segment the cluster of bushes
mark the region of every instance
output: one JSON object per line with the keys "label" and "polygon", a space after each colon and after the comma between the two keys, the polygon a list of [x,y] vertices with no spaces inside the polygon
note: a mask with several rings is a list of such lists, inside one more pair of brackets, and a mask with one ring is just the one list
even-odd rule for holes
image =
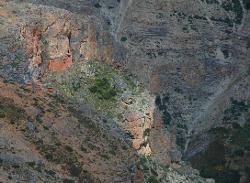
{"label": "cluster of bushes", "polygon": [[110,80],[107,78],[97,78],[94,80],[94,84],[89,88],[90,92],[96,94],[99,99],[104,100],[114,100],[118,93],[118,90],[112,86]]}
{"label": "cluster of bushes", "polygon": [[248,103],[245,101],[240,101],[234,100],[232,97],[231,100],[231,104],[230,108],[229,108],[224,111],[224,116],[223,121],[236,120],[243,114],[241,113],[247,112],[250,107],[250,104],[246,104]]}
{"label": "cluster of bushes", "polygon": [[250,1],[248,0],[243,0],[243,3],[246,10],[250,10]]}
{"label": "cluster of bushes", "polygon": [[228,18],[220,18],[212,17],[210,18],[212,21],[221,22],[226,24],[230,27],[233,27],[233,23],[232,20],[227,17]]}
{"label": "cluster of bushes", "polygon": [[165,104],[169,102],[169,98],[170,97],[166,96],[162,98],[160,98],[162,97],[158,95],[157,97],[156,95],[155,103],[158,108],[162,113],[162,118],[164,127],[167,127],[165,128],[169,127],[170,123],[172,119],[171,115],[170,114],[167,110],[167,105]]}
{"label": "cluster of bushes", "polygon": [[[232,98],[230,107],[224,111],[223,125],[210,129],[209,132],[211,134],[217,139],[217,143],[211,143],[207,150],[193,158],[193,164],[197,163],[197,168],[201,170],[200,172],[203,177],[209,178],[215,178],[216,182],[227,183],[238,183],[240,178],[239,172],[229,169],[226,165],[226,160],[225,156],[238,159],[241,158],[247,158],[244,156],[250,152],[250,119],[249,110],[250,106],[247,102],[243,100],[239,101]],[[238,123],[239,117],[245,121],[240,124]],[[199,167],[199,165],[203,165],[203,167]],[[217,162],[222,161],[219,163]]]}
{"label": "cluster of bushes", "polygon": [[160,164],[155,161],[149,156],[142,155],[141,157],[140,155],[140,165],[142,170],[143,170],[146,183],[156,183],[161,182],[160,179],[161,179],[160,176],[167,174],[169,171],[169,167],[168,165]]}
{"label": "cluster of bushes", "polygon": [[246,120],[243,126],[240,126],[238,122],[237,121],[241,115],[242,116],[244,113],[248,113],[250,106],[246,101],[239,101],[232,99],[231,100],[231,106],[227,109],[224,111],[224,115],[223,120],[228,125],[224,126],[221,126],[209,129],[209,133],[216,135],[223,139],[228,141],[232,145],[241,147],[248,151],[250,151],[250,124],[249,119],[246,119]]}
{"label": "cluster of bushes", "polygon": [[4,112],[0,110],[0,118],[5,118],[5,113]]}
{"label": "cluster of bushes", "polygon": [[237,24],[241,24],[241,23],[243,16],[243,10],[241,5],[240,0],[232,0],[230,1],[225,1],[222,3],[222,7],[227,11],[229,11],[234,12],[236,16],[235,17],[235,23]]}
{"label": "cluster of bushes", "polygon": [[[81,165],[77,160],[76,156],[75,156],[73,148],[70,146],[69,145],[61,146],[60,143],[55,143],[55,145],[50,145],[44,144],[42,140],[40,140],[35,143],[37,147],[37,148],[46,159],[51,162],[60,163],[66,164],[66,167],[68,172],[70,176],[79,178],[79,180],[86,180],[89,182],[91,182],[93,178],[91,174],[87,171],[83,169]],[[65,179],[64,178],[63,182],[68,183],[75,182],[71,179],[67,179],[69,178]]]}
{"label": "cluster of bushes", "polygon": [[121,41],[124,42],[128,41],[127,40],[127,37],[121,37]]}
{"label": "cluster of bushes", "polygon": [[220,3],[216,0],[202,0],[203,2],[206,1],[207,4],[218,4]]}
{"label": "cluster of bushes", "polygon": [[236,171],[230,170],[226,165],[226,161],[225,157],[226,149],[222,142],[219,140],[211,143],[205,152],[201,152],[190,159],[193,167],[200,170],[200,174],[202,177],[215,179],[216,182],[223,183],[238,183],[240,179],[240,174]]}

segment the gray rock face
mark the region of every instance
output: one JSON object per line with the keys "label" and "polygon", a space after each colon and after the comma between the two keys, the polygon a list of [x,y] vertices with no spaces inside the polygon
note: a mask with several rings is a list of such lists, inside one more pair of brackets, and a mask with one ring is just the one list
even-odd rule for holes
{"label": "gray rock face", "polygon": [[[225,109],[230,107],[231,98],[238,101],[250,101],[250,50],[250,23],[249,3],[245,0],[141,0],[93,0],[89,1],[79,0],[5,0],[0,3],[0,74],[11,80],[26,86],[31,83],[33,90],[38,93],[43,86],[42,80],[52,73],[45,87],[52,87],[49,85],[60,83],[63,91],[55,91],[50,88],[50,92],[61,94],[66,91],[76,101],[82,104],[89,95],[88,84],[83,76],[90,77],[85,63],[90,60],[102,61],[120,72],[111,77],[112,87],[124,90],[129,87],[118,74],[129,76],[135,80],[136,85],[143,88],[143,92],[139,95],[124,92],[118,97],[119,104],[113,112],[116,117],[107,115],[123,129],[128,130],[133,139],[133,147],[147,154],[151,154],[155,160],[166,163],[179,162],[183,154],[190,157],[206,149],[209,145],[211,139],[202,133],[217,125],[228,126],[223,123]],[[244,125],[248,114],[244,114],[236,123]],[[27,124],[30,131],[37,131],[31,122]],[[72,86],[77,92],[73,93],[65,86]],[[99,98],[89,103],[100,103]],[[151,101],[155,98],[155,104]]]}
{"label": "gray rock face", "polygon": [[[188,137],[194,133],[199,133],[205,129],[209,129],[214,124],[228,104],[231,97],[240,100],[249,100],[250,93],[248,88],[249,82],[249,77],[247,73],[249,68],[249,46],[247,46],[249,41],[249,12],[243,5],[241,1],[205,1],[195,0],[186,2],[173,0],[163,1],[131,1],[121,4],[116,8],[123,12],[120,16],[110,16],[117,26],[113,30],[117,41],[121,41],[128,53],[125,67],[136,76],[138,80],[144,84],[144,86],[154,94],[169,97],[169,101],[166,105],[168,112],[172,118],[170,126],[177,126],[176,139],[170,136],[166,137],[166,131],[162,130],[164,138],[170,138],[165,142],[174,148],[175,144],[170,145],[174,141],[183,142],[178,144],[184,151],[189,141]],[[151,133],[152,141],[155,141],[155,135],[159,138],[159,130]],[[162,156],[162,151],[160,151],[158,156]],[[186,139],[184,143],[182,139]]]}

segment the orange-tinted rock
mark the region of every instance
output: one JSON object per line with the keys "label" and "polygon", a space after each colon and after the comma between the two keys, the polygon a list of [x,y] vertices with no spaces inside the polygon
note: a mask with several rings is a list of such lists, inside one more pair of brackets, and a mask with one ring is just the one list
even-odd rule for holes
{"label": "orange-tinted rock", "polygon": [[27,81],[26,85],[26,89],[32,90],[32,81],[30,80],[28,81]]}
{"label": "orange-tinted rock", "polygon": [[88,60],[95,58],[99,59],[97,53],[97,47],[96,36],[96,32],[95,27],[91,24],[88,25],[88,30],[86,32],[86,37],[85,35],[84,40],[82,44],[81,43],[80,51],[83,56],[84,54],[85,59]]}
{"label": "orange-tinted rock", "polygon": [[35,94],[38,95],[42,95],[43,91],[41,87],[36,87],[34,91]]}
{"label": "orange-tinted rock", "polygon": [[53,93],[54,91],[55,90],[51,87],[48,87],[47,90],[48,93]]}
{"label": "orange-tinted rock", "polygon": [[65,57],[58,59],[54,59],[49,61],[48,68],[48,70],[59,71],[65,70],[67,68],[72,64],[72,56],[70,55],[66,55]]}
{"label": "orange-tinted rock", "polygon": [[42,84],[40,80],[32,80],[34,81],[30,80],[28,81],[27,81],[26,85],[26,89],[33,91],[35,94],[40,95],[41,95],[43,91],[42,86]]}
{"label": "orange-tinted rock", "polygon": [[129,114],[128,114],[127,118],[126,118],[128,122],[132,122],[137,120],[141,117],[137,115],[139,114],[135,113],[131,113]]}
{"label": "orange-tinted rock", "polygon": [[39,27],[38,26],[34,26],[31,30],[25,27],[26,28],[21,29],[21,34],[25,40],[26,44],[26,51],[30,54],[34,56],[39,52],[39,42],[41,35],[41,31]]}
{"label": "orange-tinted rock", "polygon": [[143,114],[139,114],[135,112],[128,113],[126,116],[126,119],[124,124],[124,128],[132,135],[133,135],[132,143],[132,147],[140,154],[149,155],[151,154],[151,149],[149,144],[148,143],[148,137],[152,124],[152,113],[150,109],[149,109]]}
{"label": "orange-tinted rock", "polygon": [[135,175],[134,182],[135,183],[144,183],[145,182],[144,177],[143,171],[137,168]]}
{"label": "orange-tinted rock", "polygon": [[132,146],[135,150],[139,150],[142,142],[141,143],[141,139],[133,139],[132,142]]}

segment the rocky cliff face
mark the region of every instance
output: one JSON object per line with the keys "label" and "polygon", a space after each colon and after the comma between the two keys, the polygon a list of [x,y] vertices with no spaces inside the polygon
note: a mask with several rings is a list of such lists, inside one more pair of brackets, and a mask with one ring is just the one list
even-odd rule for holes
{"label": "rocky cliff face", "polygon": [[[63,98],[64,102],[75,106],[82,110],[75,112],[87,114],[92,118],[99,116],[104,120],[99,124],[109,132],[126,141],[133,150],[129,149],[141,157],[134,166],[132,173],[127,172],[121,177],[109,170],[110,176],[105,179],[102,174],[93,170],[93,174],[102,182],[117,182],[116,176],[119,180],[141,182],[173,182],[184,181],[191,182],[206,181],[185,163],[190,160],[193,166],[201,171],[202,176],[209,178],[214,178],[217,182],[228,181],[217,178],[230,174],[238,178],[232,178],[232,183],[249,182],[249,168],[247,164],[239,168],[239,163],[229,163],[237,160],[238,154],[233,159],[227,150],[237,151],[239,147],[229,142],[233,134],[242,133],[239,129],[248,129],[248,123],[250,90],[249,86],[250,52],[250,19],[249,8],[250,4],[248,0],[192,0],[188,1],[178,0],[136,0],[93,0],[89,1],[79,0],[66,1],[62,0],[1,0],[0,5],[0,72],[6,79],[19,84],[31,91],[41,98],[48,95]],[[221,148],[221,159],[223,163],[205,167],[198,166],[197,162],[209,159],[207,155],[217,146]],[[240,161],[249,161],[248,156],[249,150],[247,145],[242,149],[244,156]],[[218,129],[226,129],[227,136],[218,136]],[[242,139],[250,139],[245,130]],[[237,129],[231,128],[232,124],[241,126]],[[79,178],[74,181],[87,182]],[[229,113],[238,118],[228,117]],[[170,170],[164,166],[171,165]],[[126,169],[129,164],[120,169]]]}

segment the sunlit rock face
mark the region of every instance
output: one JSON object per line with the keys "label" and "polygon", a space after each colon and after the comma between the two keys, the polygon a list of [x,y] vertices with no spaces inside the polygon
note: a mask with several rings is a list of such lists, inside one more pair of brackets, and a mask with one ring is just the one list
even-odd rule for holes
{"label": "sunlit rock face", "polygon": [[[94,15],[90,12],[89,15],[74,14],[70,11],[56,8],[52,6],[47,6],[23,3],[17,4],[11,2],[9,3],[3,3],[3,5],[14,11],[16,9],[22,12],[23,16],[14,15],[18,18],[19,24],[7,24],[7,20],[5,26],[10,27],[14,26],[16,30],[15,34],[19,37],[20,47],[24,54],[30,58],[23,62],[27,63],[26,70],[26,74],[22,78],[26,84],[26,88],[30,89],[39,95],[48,91],[51,93],[55,92],[52,86],[44,87],[41,79],[49,72],[66,71],[73,63],[82,60],[97,60],[109,64],[113,64],[114,67],[120,68],[125,58],[126,51],[121,44],[116,42],[108,22],[102,16]],[[153,106],[152,101],[148,109],[139,109],[140,105],[134,110],[132,104],[131,112],[121,121],[125,121],[123,128],[133,135],[132,145],[140,154],[151,155],[151,149],[148,142],[149,134],[153,119]],[[33,19],[28,19],[32,11]],[[12,73],[9,73],[8,77],[13,78]],[[128,103],[128,111],[130,111],[130,107]],[[11,18],[6,15],[6,19]],[[141,112],[136,110],[146,110]],[[4,14],[6,10],[3,9]],[[21,57],[19,59],[25,59]],[[22,64],[20,67],[24,67]]]}
{"label": "sunlit rock face", "polygon": [[[202,152],[206,153],[217,139],[213,135],[207,134],[209,130],[217,127],[230,128],[230,133],[237,133],[231,129],[231,120],[223,120],[227,109],[240,114],[235,122],[242,127],[248,124],[248,111],[245,107],[249,105],[250,94],[249,83],[249,73],[250,25],[249,4],[247,0],[192,0],[188,1],[178,0],[157,1],[153,0],[93,0],[89,1],[75,0],[68,1],[62,0],[25,0],[7,1],[3,0],[0,4],[1,25],[0,30],[0,74],[6,78],[24,86],[38,95],[43,97],[47,93],[57,96],[61,96],[70,103],[81,106],[82,110],[102,116],[107,123],[106,125],[128,142],[138,155],[151,156],[154,161],[181,168],[187,173],[186,167],[182,164],[184,160],[188,159],[194,162],[194,167],[200,169],[192,159],[207,157],[198,154]],[[140,165],[134,165],[135,182],[149,182],[155,181],[150,170],[148,175]],[[247,165],[240,169],[237,163],[232,163],[230,171],[236,171],[236,182],[241,175],[241,183],[249,179]],[[223,137],[223,147],[236,150],[238,147],[228,143]],[[165,181],[175,181],[158,172],[157,181],[163,176]],[[247,156],[249,152],[246,147],[243,157],[248,161]],[[225,161],[230,162],[230,153],[225,155]],[[231,109],[230,105],[237,105],[237,109]],[[204,142],[199,139],[205,134]],[[151,163],[149,158],[145,164]],[[151,169],[157,168],[150,164]],[[243,110],[244,114],[238,111]]]}

